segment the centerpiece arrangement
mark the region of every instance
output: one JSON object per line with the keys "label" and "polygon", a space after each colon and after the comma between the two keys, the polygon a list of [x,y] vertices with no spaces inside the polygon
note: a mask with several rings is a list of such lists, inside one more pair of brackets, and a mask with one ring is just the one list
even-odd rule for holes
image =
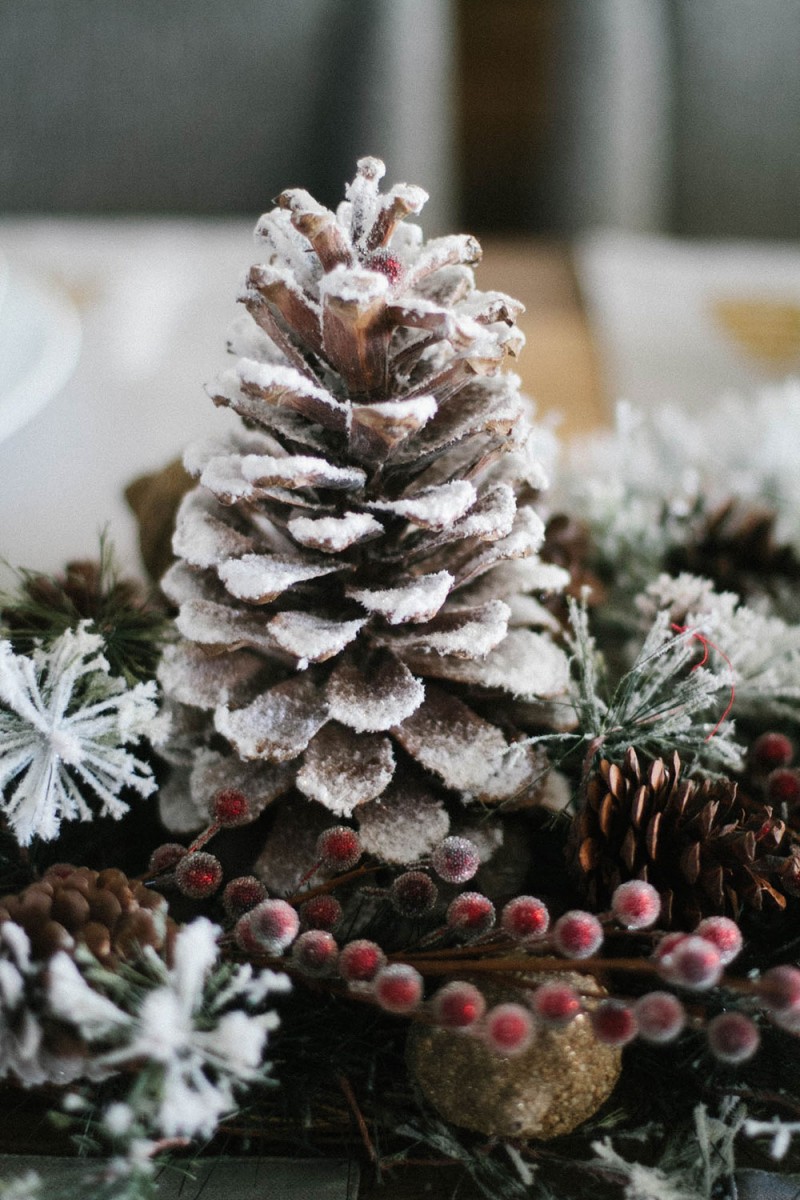
{"label": "centerpiece arrangement", "polygon": [[[791,1171],[798,1120],[800,773],[796,759],[800,701],[800,498],[791,464],[769,453],[773,417],[800,422],[800,397],[791,391],[763,398],[756,439],[736,441],[736,407],[698,423],[621,412],[619,426],[559,459],[552,434],[534,425],[507,361],[522,349],[515,300],[474,286],[480,246],[467,235],[425,241],[415,222],[426,193],[403,183],[382,193],[383,164],[364,158],[335,213],[295,188],[256,226],[262,261],[248,272],[239,297],[246,311],[229,336],[234,365],[209,389],[214,403],[236,415],[225,436],[186,450],[169,567],[155,597],[117,576],[107,550],[51,580],[26,571],[4,603],[0,649],[0,1065],[11,1086],[37,1089],[86,1154],[87,1187],[109,1198],[154,1195],[157,1167],[230,1146],[268,1153],[359,1153],[377,1175],[422,1162],[489,1195],[705,1198],[736,1195],[737,1167]],[[32,1177],[0,1183],[0,1197],[38,1197],[42,1183]],[[710,469],[702,453],[713,436],[721,452]]]}

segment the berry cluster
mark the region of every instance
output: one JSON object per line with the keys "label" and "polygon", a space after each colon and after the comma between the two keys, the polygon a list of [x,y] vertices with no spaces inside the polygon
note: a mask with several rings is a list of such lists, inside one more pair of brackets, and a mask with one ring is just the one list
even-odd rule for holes
{"label": "berry cluster", "polygon": [[[607,915],[571,909],[553,921],[546,903],[533,895],[516,895],[499,910],[483,892],[465,889],[441,898],[441,888],[468,885],[480,868],[479,850],[468,838],[445,837],[425,863],[399,872],[388,886],[362,888],[362,877],[385,867],[362,864],[363,852],[358,833],[346,824],[326,828],[317,839],[313,863],[293,897],[274,898],[254,875],[230,879],[221,894],[221,904],[231,924],[231,941],[242,955],[279,960],[290,973],[356,995],[392,1014],[418,1019],[478,1037],[498,1055],[523,1053],[540,1029],[562,1029],[580,1017],[588,1019],[599,1042],[620,1048],[636,1038],[661,1045],[676,1039],[688,1025],[705,1028],[709,1049],[721,1062],[740,1063],[755,1054],[761,1040],[754,1016],[764,1015],[788,1032],[800,1033],[800,969],[775,967],[755,982],[727,978],[723,972],[742,950],[742,933],[735,922],[723,916],[705,918],[692,932],[656,933],[661,906],[658,891],[646,881],[630,880],[616,888]],[[201,849],[219,828],[245,820],[246,799],[231,789],[217,794],[212,803],[213,824],[187,849],[173,843],[157,848],[150,863],[152,874],[169,874],[182,895],[197,900],[215,897],[223,883],[223,867],[215,856]],[[365,894],[382,899],[398,917],[435,927],[390,952],[368,936],[337,941],[351,898]],[[595,984],[582,991],[574,976],[617,970],[657,976],[663,985],[635,998],[599,995]],[[472,969],[507,985],[513,998],[490,1007],[478,984],[459,977]],[[689,1015],[680,997],[671,988],[691,994],[694,1011],[703,994],[735,1000],[708,1020]],[[774,764],[789,753],[782,735],[767,735],[756,743],[762,766],[780,771]],[[631,937],[638,954],[624,959],[598,957],[609,933]],[[447,982],[426,994],[426,980],[443,978]]]}
{"label": "berry cluster", "polygon": [[770,731],[760,735],[750,747],[748,764],[751,783],[760,791],[766,804],[770,805],[777,815],[795,829],[800,830],[800,769],[795,765],[796,751],[794,743],[783,733]]}

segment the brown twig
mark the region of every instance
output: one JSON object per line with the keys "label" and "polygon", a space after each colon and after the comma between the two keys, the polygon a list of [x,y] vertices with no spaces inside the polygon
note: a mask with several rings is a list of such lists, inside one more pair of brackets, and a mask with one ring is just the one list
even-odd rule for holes
{"label": "brown twig", "polygon": [[349,1081],[344,1073],[339,1072],[336,1077],[337,1081],[354,1118],[363,1144],[371,1162],[375,1164],[379,1163],[379,1157],[370,1136],[367,1125]]}

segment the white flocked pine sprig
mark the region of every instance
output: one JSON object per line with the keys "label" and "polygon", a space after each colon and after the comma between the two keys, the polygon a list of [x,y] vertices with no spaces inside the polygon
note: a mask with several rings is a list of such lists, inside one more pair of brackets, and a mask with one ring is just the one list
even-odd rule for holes
{"label": "white flocked pine sprig", "polygon": [[15,653],[10,642],[0,641],[0,805],[17,840],[24,847],[36,837],[51,841],[58,835],[61,820],[91,820],[95,812],[89,802],[100,800],[100,814],[120,818],[130,807],[120,794],[128,788],[145,798],[156,788],[149,764],[139,759],[125,747],[147,735],[154,744],[162,738],[162,722],[158,710],[156,683],[151,681],[129,688],[122,679],[111,676],[102,649],[103,637],[90,632],[86,621],[65,632],[47,649],[38,648],[29,656]]}
{"label": "white flocked pine sprig", "polygon": [[591,633],[586,609],[573,602],[570,608],[575,689],[573,700],[583,740],[607,757],[622,756],[630,746],[659,757],[669,750],[677,751],[684,760],[700,763],[708,770],[728,770],[740,768],[744,749],[735,741],[732,721],[724,720],[735,675],[728,664],[718,666],[711,657],[700,666],[697,651],[709,647],[690,625],[676,630],[667,611],[658,612],[632,665],[616,684],[609,699],[603,698],[597,647]]}

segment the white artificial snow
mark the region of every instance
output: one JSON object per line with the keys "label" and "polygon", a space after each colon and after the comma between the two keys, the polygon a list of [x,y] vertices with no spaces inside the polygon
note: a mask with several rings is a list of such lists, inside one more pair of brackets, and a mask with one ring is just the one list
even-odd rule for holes
{"label": "white artificial snow", "polygon": [[301,753],[314,735],[328,719],[328,705],[306,675],[296,675],[290,679],[264,692],[252,704],[234,711],[222,704],[216,711],[214,721],[216,729],[233,744],[240,756],[246,760],[265,759],[275,762],[290,761]]}
{"label": "white artificial snow", "polygon": [[409,650],[421,652],[414,661],[423,662],[422,654],[431,653],[474,659],[483,658],[506,637],[510,612],[509,606],[500,600],[494,600],[474,608],[459,610],[444,610],[429,623],[417,630],[394,634],[391,639],[391,644],[395,650],[402,652]]}
{"label": "white artificial snow", "polygon": [[280,486],[288,488],[319,487],[349,490],[362,487],[366,480],[366,473],[358,467],[337,467],[326,459],[309,456],[288,456],[280,458],[261,455],[247,455],[241,461],[241,474],[246,481],[259,487]]}
{"label": "white artificial snow", "polygon": [[511,533],[505,537],[493,542],[466,564],[459,578],[458,585],[474,579],[507,560],[525,558],[536,553],[544,540],[544,525],[540,517],[530,508],[524,507],[517,510]]}
{"label": "white artificial snow", "polygon": [[317,563],[269,555],[247,554],[241,558],[228,560],[217,567],[217,574],[230,594],[241,600],[257,604],[267,603],[298,583],[324,576],[342,569],[343,564],[337,562],[327,563]]}
{"label": "white artificial snow", "polygon": [[477,494],[472,484],[465,480],[457,480],[442,485],[426,488],[410,497],[391,501],[375,501],[370,503],[371,507],[379,511],[387,511],[404,518],[421,527],[436,530],[445,529],[467,512],[477,500]]}
{"label": "white artificial snow", "polygon": [[430,854],[448,833],[450,828],[450,818],[441,800],[422,788],[401,783],[391,785],[380,799],[359,808],[355,814],[359,827],[359,834],[364,851],[391,865],[411,865]]}
{"label": "white artificial snow", "polygon": [[461,538],[476,537],[486,540],[497,540],[508,535],[511,531],[517,509],[515,494],[509,485],[501,483],[487,488],[472,509],[455,524],[452,532]]}
{"label": "white artificial snow", "polygon": [[316,734],[306,749],[303,764],[297,775],[296,784],[299,790],[328,809],[339,817],[350,817],[356,807],[374,799],[384,791],[394,775],[395,761],[390,739],[373,734],[357,734],[343,726],[329,723]]}
{"label": "white artificial snow", "polygon": [[319,286],[320,300],[324,307],[333,301],[367,308],[386,297],[389,290],[389,281],[384,274],[359,267],[350,267],[339,265],[323,276]]}
{"label": "white artificial snow", "polygon": [[265,651],[274,649],[275,643],[260,613],[244,610],[239,610],[228,605],[205,599],[191,599],[182,604],[176,620],[176,628],[187,639],[211,650],[232,650],[242,646]]}
{"label": "white artificial snow", "polygon": [[[475,684],[483,688],[503,690],[525,701],[566,696],[569,682],[569,664],[567,656],[548,636],[523,629],[514,629],[482,658],[452,657],[431,665],[432,673],[466,683]],[[410,663],[421,667],[419,659],[413,658]]]}
{"label": "white artificial snow", "polygon": [[125,744],[159,732],[155,682],[140,683],[129,689],[122,680],[108,675],[108,663],[101,653],[103,638],[88,631],[88,622],[82,622],[76,630],[66,630],[48,650],[36,649],[30,657],[15,654],[10,642],[0,642],[0,792],[3,796],[2,808],[20,845],[27,845],[37,836],[49,841],[57,836],[62,819],[93,819],[87,795],[101,800],[101,814],[120,818],[130,807],[119,795],[125,787],[147,797],[156,787],[150,766],[124,749]]}
{"label": "white artificial snow", "polygon": [[346,660],[338,664],[330,676],[326,693],[331,717],[359,733],[385,731],[402,722],[416,710],[423,701],[425,694],[424,686],[403,663],[388,654],[379,664],[365,670]]}
{"label": "white artificial snow", "polygon": [[301,545],[327,553],[338,553],[350,546],[382,534],[383,526],[375,517],[368,513],[346,512],[340,517],[326,516],[314,518],[302,516],[293,516],[288,523],[288,530],[292,537]]}
{"label": "white artificial snow", "polygon": [[211,656],[198,645],[187,641],[167,643],[164,648],[157,672],[158,680],[165,692],[178,703],[212,711],[219,703],[238,703],[246,695],[250,684],[263,666],[263,659],[244,650],[233,653],[224,653]]}
{"label": "white artificial snow", "polygon": [[338,428],[346,428],[350,405],[338,401],[325,389],[315,384],[293,367],[283,365],[269,364],[245,358],[236,363],[235,373],[245,392],[255,392],[272,404],[289,406]]}
{"label": "white artificial snow", "polygon": [[277,645],[303,662],[322,662],[341,652],[346,646],[355,639],[366,622],[366,618],[347,621],[337,621],[307,612],[287,611],[276,615],[268,624]]}
{"label": "white artificial snow", "polygon": [[422,576],[407,584],[394,588],[376,590],[351,587],[347,588],[347,594],[360,603],[371,612],[383,616],[392,625],[415,621],[428,620],[438,612],[448,595],[453,584],[453,578],[448,571],[441,571],[434,574]]}
{"label": "white artificial snow", "polygon": [[209,511],[213,503],[202,490],[196,489],[185,495],[178,510],[172,542],[173,553],[191,565],[203,568],[215,566],[226,559],[252,551],[253,540],[236,530]]}

